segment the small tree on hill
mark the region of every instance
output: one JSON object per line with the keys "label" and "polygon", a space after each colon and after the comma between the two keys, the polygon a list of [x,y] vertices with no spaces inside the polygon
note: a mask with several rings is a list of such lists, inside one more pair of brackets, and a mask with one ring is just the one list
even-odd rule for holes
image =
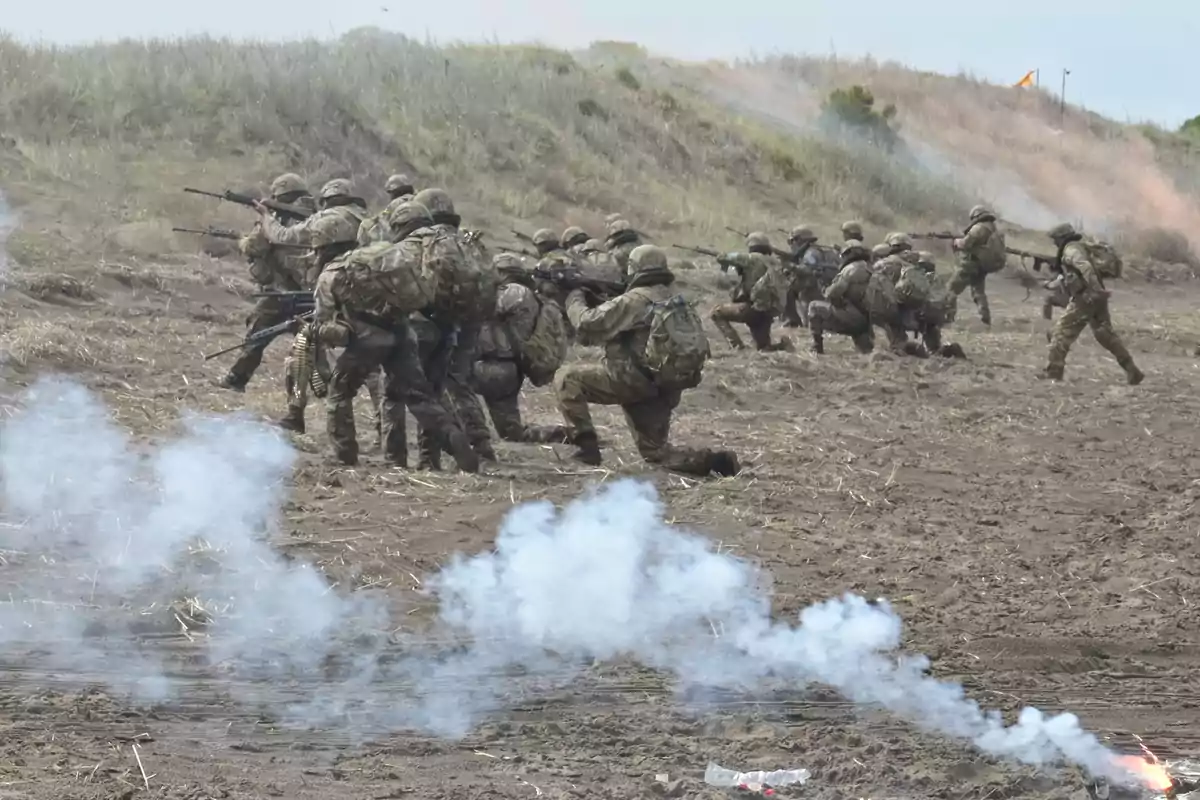
{"label": "small tree on hill", "polygon": [[861,85],[854,85],[848,88],[833,90],[822,106],[821,125],[829,132],[841,135],[848,134],[864,140],[874,146],[889,152],[894,150],[899,140],[896,130],[895,119],[897,110],[894,104],[888,104],[881,111],[875,108],[875,97],[869,89]]}
{"label": "small tree on hill", "polygon": [[1200,115],[1187,119],[1180,127],[1179,132],[1184,135],[1200,140]]}

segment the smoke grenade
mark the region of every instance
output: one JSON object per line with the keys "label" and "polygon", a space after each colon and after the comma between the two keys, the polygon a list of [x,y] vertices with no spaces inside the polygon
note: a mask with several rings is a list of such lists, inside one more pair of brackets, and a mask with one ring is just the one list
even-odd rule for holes
{"label": "smoke grenade", "polygon": [[289,724],[320,728],[358,739],[403,729],[456,738],[520,697],[568,684],[592,660],[629,658],[672,675],[682,691],[718,689],[754,693],[772,687],[799,691],[811,683],[830,686],[855,703],[885,709],[928,731],[962,740],[988,754],[1036,765],[1069,762],[1118,781],[1127,777],[1107,749],[1070,714],[1050,716],[1028,707],[1012,726],[966,697],[960,686],[931,677],[926,658],[900,653],[902,621],[888,604],[849,594],[808,607],[793,621],[772,619],[768,576],[747,562],[717,551],[704,537],[667,524],[653,485],[628,479],[603,486],[557,509],[547,502],[516,505],[504,520],[491,551],[455,557],[425,584],[439,606],[435,623],[419,632],[397,633],[397,602],[381,594],[337,591],[312,565],[284,558],[272,545],[293,462],[293,451],[278,432],[243,418],[187,417],[179,438],[149,450],[138,447],[88,391],[68,382],[42,379],[0,431],[0,464],[4,525],[0,530],[0,597],[0,644],[10,665],[72,673],[81,682],[103,682],[147,702],[191,702],[217,684],[182,668],[166,637],[137,637],[132,621],[180,596],[196,597],[212,618],[196,636],[206,675],[220,669],[222,691]]}

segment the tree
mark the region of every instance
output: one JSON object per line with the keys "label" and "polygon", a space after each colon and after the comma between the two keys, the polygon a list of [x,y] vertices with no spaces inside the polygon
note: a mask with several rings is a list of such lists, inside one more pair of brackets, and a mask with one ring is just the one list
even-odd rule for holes
{"label": "tree", "polygon": [[899,142],[895,122],[897,110],[894,104],[888,104],[881,111],[875,108],[876,99],[869,89],[861,85],[854,85],[848,88],[833,90],[822,106],[821,125],[828,132],[840,135],[850,135],[891,153]]}

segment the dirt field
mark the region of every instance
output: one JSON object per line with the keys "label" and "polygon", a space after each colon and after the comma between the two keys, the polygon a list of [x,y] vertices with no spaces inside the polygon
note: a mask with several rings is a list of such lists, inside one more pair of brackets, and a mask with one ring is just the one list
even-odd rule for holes
{"label": "dirt field", "polygon": [[[1012,281],[996,280],[993,288],[995,328],[984,332],[965,296],[950,339],[964,344],[967,363],[856,356],[846,340],[834,339],[821,360],[807,354],[735,355],[714,338],[716,357],[702,387],[685,397],[674,433],[679,440],[718,442],[739,451],[749,466],[739,478],[699,482],[648,471],[637,461],[619,415],[600,409],[601,435],[610,442],[605,471],[572,467],[566,449],[500,444],[501,464],[473,477],[389,471],[374,457],[354,471],[326,465],[321,409],[310,408],[310,434],[295,439],[302,453],[280,549],[320,565],[334,580],[408,594],[452,553],[484,550],[513,502],[570,499],[592,482],[642,474],[658,486],[673,521],[700,530],[773,573],[779,615],[849,590],[890,599],[907,624],[908,647],[933,657],[936,675],[962,682],[981,704],[1013,712],[1025,704],[1077,711],[1087,727],[1126,747],[1135,733],[1163,757],[1200,755],[1200,569],[1197,565],[1197,361],[1192,357],[1195,287],[1118,284],[1114,321],[1149,376],[1142,387],[1128,388],[1117,365],[1084,334],[1060,386],[1035,379],[1045,349],[1038,304]],[[459,743],[396,732],[360,746],[320,731],[283,731],[231,700],[218,677],[188,672],[191,688],[185,700],[144,708],[9,649],[0,694],[0,798],[127,798],[146,793],[169,798],[615,798],[720,796],[700,780],[707,761],[742,769],[807,767],[814,777],[797,795],[816,798],[1083,798],[1082,785],[1068,771],[1043,773],[990,761],[962,745],[818,692],[751,704],[742,698],[696,716],[677,704],[665,683],[635,665],[596,665],[577,685],[498,713]],[[66,365],[102,395],[122,424],[147,437],[163,436],[181,408],[277,414],[282,344],[276,344],[244,397],[213,388],[227,361],[202,362],[199,353],[234,341],[243,306],[229,291],[241,269],[236,264],[203,261],[161,278],[134,268],[102,267],[86,293],[18,280],[3,301],[10,395],[33,378],[41,358]],[[546,391],[526,397],[527,417],[550,422],[556,416]],[[10,590],[21,554],[4,553],[0,582]],[[157,643],[185,663],[191,645],[179,635]],[[449,485],[470,493],[447,503]]]}

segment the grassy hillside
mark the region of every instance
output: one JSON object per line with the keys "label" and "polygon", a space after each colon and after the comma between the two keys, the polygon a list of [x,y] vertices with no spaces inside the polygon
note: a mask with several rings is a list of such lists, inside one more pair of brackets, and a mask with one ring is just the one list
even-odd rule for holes
{"label": "grassy hillside", "polygon": [[[247,225],[248,211],[181,193],[182,185],[257,190],[282,169],[300,171],[316,186],[331,176],[351,176],[374,205],[386,174],[402,170],[451,190],[470,224],[487,228],[500,240],[511,226],[581,224],[595,232],[607,212],[622,211],[664,243],[683,238],[722,246],[736,242],[724,227],[773,229],[808,220],[828,238],[841,218],[862,217],[875,235],[900,225],[960,225],[966,206],[980,199],[995,202],[1008,220],[1038,227],[1067,217],[1126,237],[1171,262],[1188,260],[1188,243],[1178,232],[1200,231],[1200,207],[1190,189],[1200,183],[1198,158],[1169,133],[1124,127],[1071,108],[1060,134],[1056,101],[1044,94],[913,72],[891,65],[791,58],[741,64],[684,64],[653,58],[634,45],[602,42],[576,54],[529,46],[431,46],[375,30],[360,30],[331,43],[241,44],[208,39],[66,48],[32,47],[0,38],[0,185],[18,211],[21,224],[8,243],[19,270],[93,268],[98,263],[160,265],[195,253],[197,241],[170,233],[171,225]],[[905,162],[819,131],[813,124],[828,90],[861,82],[898,109],[899,129],[914,157]]]}

